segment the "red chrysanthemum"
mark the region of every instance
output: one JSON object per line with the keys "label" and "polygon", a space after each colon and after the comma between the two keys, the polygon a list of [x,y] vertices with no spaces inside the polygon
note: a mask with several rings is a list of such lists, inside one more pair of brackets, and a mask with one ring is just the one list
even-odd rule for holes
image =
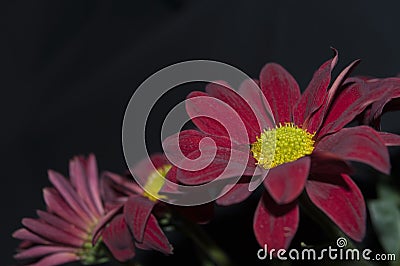
{"label": "red chrysanthemum", "polygon": [[[145,191],[131,178],[119,175],[109,172],[104,172],[101,180],[102,194],[106,204],[106,209],[115,210],[112,216],[101,222],[109,224],[102,234],[104,242],[118,260],[125,261],[135,256],[135,247],[146,250],[156,250],[166,254],[172,254],[172,247],[164,233],[160,227],[154,213],[159,199],[165,196],[157,194],[164,183],[164,178],[166,174],[171,167],[165,157],[160,154],[151,157],[151,160],[144,160],[138,164],[132,169],[137,177],[146,180]],[[94,237],[100,237],[100,234]]]}
{"label": "red chrysanthemum", "polygon": [[80,157],[76,157],[70,161],[69,170],[71,179],[67,179],[57,172],[50,170],[48,173],[50,182],[54,185],[54,188],[45,188],[43,192],[44,197],[47,207],[47,211],[37,211],[39,218],[35,219],[29,218],[24,218],[21,223],[26,227],[16,231],[13,235],[16,238],[23,240],[17,253],[14,257],[19,260],[25,260],[32,265],[39,265],[43,266],[52,265],[56,265],[79,260],[86,264],[99,263],[107,259],[107,255],[100,242],[96,243],[92,245],[92,237],[95,232],[95,228],[101,219],[107,215],[104,209],[102,200],[100,196],[98,173],[96,161],[94,155],[90,155],[87,159]]}
{"label": "red chrysanthemum", "polygon": [[[354,62],[344,69],[335,80],[331,83],[331,72],[339,59],[335,50],[335,56],[323,64],[316,72],[302,95],[294,78],[280,65],[272,63],[265,65],[260,74],[259,85],[278,126],[274,127],[269,116],[268,107],[262,96],[251,89],[249,82],[244,82],[240,88],[238,93],[226,86],[211,84],[206,87],[206,92],[192,92],[188,97],[186,109],[193,122],[201,130],[188,130],[179,133],[179,144],[181,152],[190,159],[200,158],[196,163],[202,164],[201,158],[208,159],[201,156],[200,141],[206,137],[211,138],[216,146],[215,158],[203,170],[194,171],[172,168],[180,182],[191,185],[207,183],[218,177],[231,160],[235,162],[224,178],[244,175],[241,180],[246,180],[246,176],[269,170],[268,175],[263,182],[265,190],[256,210],[254,220],[254,233],[260,245],[268,244],[271,249],[287,248],[296,233],[299,221],[298,197],[304,190],[312,202],[323,212],[345,233],[354,240],[360,241],[364,237],[366,222],[365,203],[361,192],[348,174],[352,172],[347,161],[355,161],[367,164],[384,173],[389,173],[390,169],[389,155],[386,145],[400,145],[392,142],[396,135],[378,132],[367,126],[359,126],[344,128],[368,107],[372,106],[372,110],[378,109],[375,104],[388,101],[385,88],[378,83],[372,88],[365,85],[369,82],[362,79],[346,79],[348,74],[358,61]],[[218,204],[226,205],[242,201],[250,195],[247,182],[239,182],[226,194],[217,200]],[[171,146],[173,136],[164,142],[166,149],[172,151],[177,148]],[[233,116],[229,109],[234,110],[241,119],[241,123]],[[244,123],[246,136],[239,130]],[[232,158],[233,150],[240,155]],[[227,124],[231,130],[228,135]],[[243,161],[247,164],[239,166]]]}

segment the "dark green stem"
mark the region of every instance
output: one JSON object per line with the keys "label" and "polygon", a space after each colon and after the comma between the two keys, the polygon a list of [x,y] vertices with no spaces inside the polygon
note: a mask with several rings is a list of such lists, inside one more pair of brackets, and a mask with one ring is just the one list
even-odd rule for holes
{"label": "dark green stem", "polygon": [[192,240],[196,245],[208,258],[211,261],[218,266],[229,266],[234,265],[230,260],[223,250],[218,247],[217,245],[199,225],[190,221],[175,211],[172,216],[173,218],[172,222],[176,227],[178,229]]}

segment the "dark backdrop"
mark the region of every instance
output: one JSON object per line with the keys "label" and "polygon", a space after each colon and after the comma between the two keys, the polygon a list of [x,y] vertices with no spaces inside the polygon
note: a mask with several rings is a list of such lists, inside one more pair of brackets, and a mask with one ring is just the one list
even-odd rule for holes
{"label": "dark backdrop", "polygon": [[[255,77],[266,62],[275,61],[287,68],[304,88],[317,67],[331,56],[330,46],[336,47],[340,54],[339,69],[354,59],[361,58],[362,62],[355,72],[382,77],[400,73],[399,1],[393,1],[324,1],[238,1],[151,0],[139,1],[3,1],[0,8],[1,20],[0,63],[2,67],[0,83],[2,92],[0,109],[1,119],[0,139],[1,143],[1,248],[0,265],[11,264],[13,251],[18,242],[9,235],[20,226],[21,217],[35,216],[35,209],[44,208],[41,189],[48,184],[46,170],[52,168],[66,174],[68,161],[73,155],[95,152],[100,168],[120,172],[125,168],[121,145],[121,124],[125,108],[136,87],[152,73],[170,64],[190,59],[212,59],[228,63]],[[231,212],[218,212],[217,219],[207,228],[241,266],[248,260],[256,262],[256,244],[250,228],[255,201],[250,200],[244,213],[233,207]],[[192,253],[183,240],[177,240],[176,253],[181,256]],[[399,120],[386,119],[386,127],[395,133],[400,131]],[[154,256],[168,263],[184,261],[173,257]],[[150,150],[160,150],[159,140],[150,144]],[[249,218],[238,221],[237,216]],[[307,235],[315,232],[303,230]]]}

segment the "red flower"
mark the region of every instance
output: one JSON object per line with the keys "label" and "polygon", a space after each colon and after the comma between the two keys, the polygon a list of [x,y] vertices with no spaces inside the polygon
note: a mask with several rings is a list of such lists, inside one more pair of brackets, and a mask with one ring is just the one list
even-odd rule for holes
{"label": "red flower", "polygon": [[92,236],[94,233],[94,227],[98,225],[100,219],[106,215],[100,195],[96,160],[93,154],[86,159],[82,157],[76,157],[71,160],[69,165],[70,177],[70,181],[60,174],[51,170],[48,173],[50,182],[54,185],[54,188],[45,188],[43,192],[44,197],[47,207],[47,211],[37,211],[39,219],[24,218],[21,223],[26,227],[16,231],[13,235],[13,237],[23,240],[17,253],[14,257],[19,260],[27,260],[34,265],[56,265],[79,260],[87,264],[99,263],[107,259],[106,251],[101,247],[100,242],[92,244]]}
{"label": "red flower", "polygon": [[[384,173],[390,173],[389,155],[385,145],[389,145],[384,134],[366,126],[344,128],[370,105],[387,99],[384,88],[378,86],[375,90],[364,90],[365,84],[360,81],[345,81],[348,74],[358,61],[354,62],[342,71],[335,81],[331,82],[331,72],[337,62],[338,57],[335,50],[335,57],[323,64],[315,73],[309,85],[302,95],[296,81],[284,68],[277,64],[268,64],[261,70],[259,83],[262,92],[268,102],[278,127],[274,127],[267,111],[268,107],[261,96],[251,89],[249,82],[244,82],[240,88],[238,93],[226,86],[211,84],[206,87],[206,92],[193,92],[189,95],[186,107],[189,115],[194,123],[201,131],[191,130],[179,132],[179,143],[182,153],[190,159],[201,158],[195,162],[201,164],[210,158],[200,156],[199,142],[206,137],[211,138],[217,147],[213,161],[200,171],[193,171],[173,168],[180,182],[192,185],[206,183],[218,177],[224,170],[228,163],[234,161],[234,165],[223,178],[262,173],[269,169],[268,175],[263,182],[266,189],[258,205],[254,219],[254,232],[260,245],[268,244],[269,248],[287,248],[296,233],[299,221],[298,197],[305,190],[310,200],[332,220],[342,231],[355,240],[361,241],[365,233],[366,214],[364,199],[359,189],[349,176],[351,170],[347,162],[354,161],[365,163]],[[245,181],[234,186],[232,190],[217,200],[217,203],[225,205],[243,201],[249,194],[248,185]],[[165,141],[166,152],[177,148],[170,146],[172,137]],[[237,120],[228,109],[232,109],[240,116],[241,121]],[[241,156],[229,158],[234,151]],[[240,122],[244,124],[245,130],[243,135]],[[226,128],[230,128],[230,135]]]}
{"label": "red flower", "polygon": [[[172,247],[159,225],[156,217],[154,214],[159,199],[165,196],[158,194],[164,182],[164,178],[171,166],[164,156],[159,154],[151,157],[151,160],[145,160],[141,162],[133,168],[135,175],[147,181],[145,191],[131,178],[124,177],[110,172],[105,172],[102,177],[102,194],[105,200],[107,209],[116,210],[113,215],[103,220],[102,224],[110,223],[105,229],[102,235],[104,242],[118,260],[125,261],[135,256],[135,247],[146,250],[150,249],[159,251],[165,254],[172,254]],[[99,233],[95,238],[100,237]]]}

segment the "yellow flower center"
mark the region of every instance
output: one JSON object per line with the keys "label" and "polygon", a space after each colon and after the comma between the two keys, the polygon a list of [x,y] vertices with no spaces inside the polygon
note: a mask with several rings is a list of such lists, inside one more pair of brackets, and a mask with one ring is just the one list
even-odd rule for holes
{"label": "yellow flower center", "polygon": [[315,133],[312,134],[292,123],[286,123],[283,125],[279,124],[276,128],[265,130],[257,137],[255,142],[251,144],[251,151],[257,162],[257,164],[266,169],[272,168],[282,164],[294,161],[306,155],[311,154],[314,148],[314,142],[313,138]]}
{"label": "yellow flower center", "polygon": [[168,172],[171,168],[172,166],[170,164],[164,165],[151,173],[148,177],[146,184],[145,183],[143,195],[153,201],[158,201],[156,200],[166,198],[165,195],[160,195],[158,194],[160,190],[163,186],[165,182],[165,177]]}

